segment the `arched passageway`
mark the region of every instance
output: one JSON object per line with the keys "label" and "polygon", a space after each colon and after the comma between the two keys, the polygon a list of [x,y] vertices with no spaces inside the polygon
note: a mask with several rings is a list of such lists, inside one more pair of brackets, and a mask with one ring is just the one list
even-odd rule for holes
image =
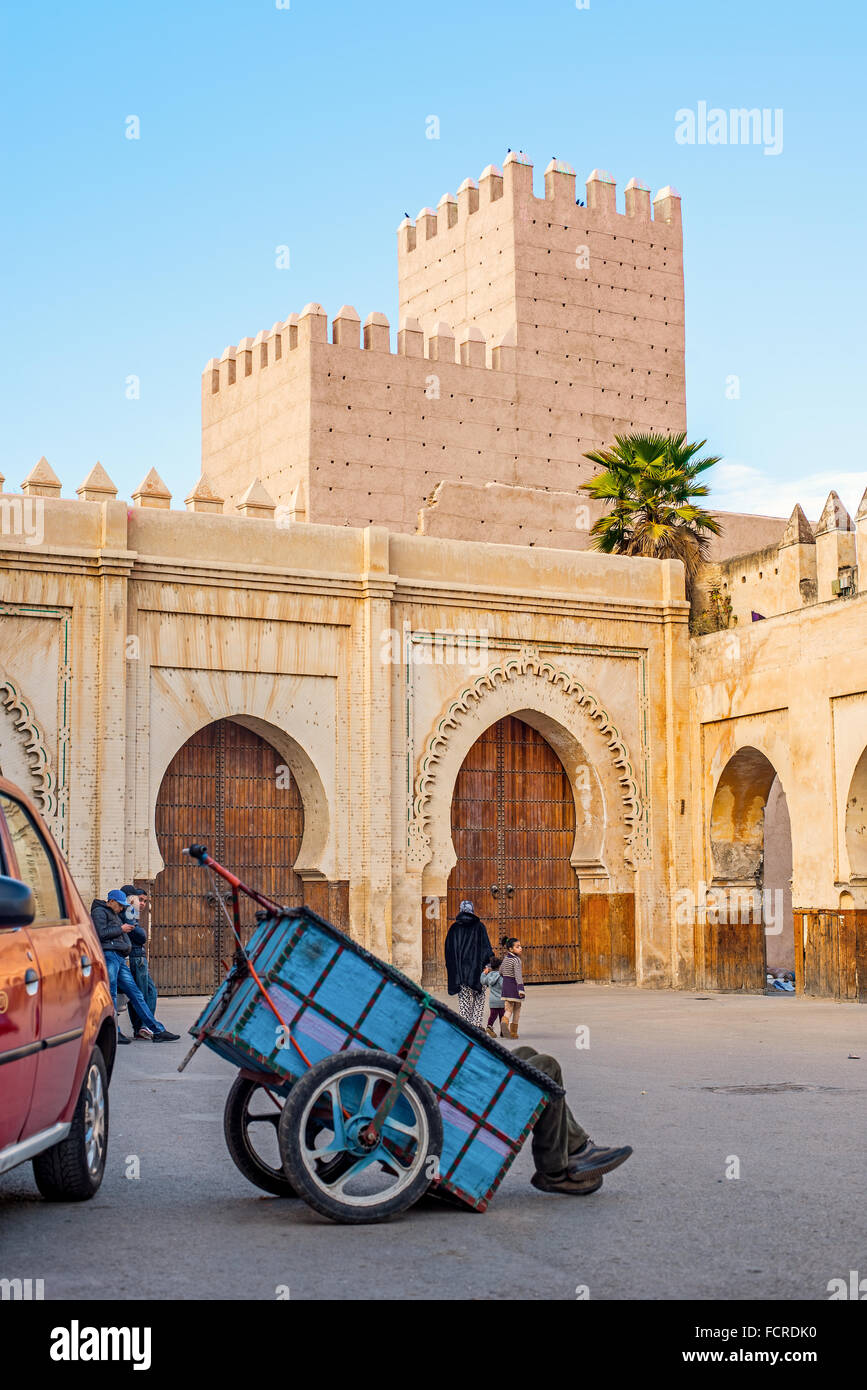
{"label": "arched passageway", "polygon": [[451,838],[456,858],[448,878],[447,895],[440,912],[423,913],[424,981],[432,987],[443,985],[443,938],[463,899],[469,899],[486,924],[494,946],[504,934],[520,938],[524,947],[524,974],[528,982],[537,983],[582,979],[635,979],[634,895],[593,893],[582,900],[575,864],[576,844],[581,855],[591,830],[584,824],[596,805],[588,792],[590,772],[585,762],[576,763],[580,819],[576,825],[576,794],[563,762],[548,740],[524,719],[509,714],[487,727],[469,750],[457,775],[451,802]]}
{"label": "arched passageway", "polygon": [[808,994],[867,1002],[867,748],[855,764],[846,799],[844,833],[849,882],[838,884],[839,897],[837,910],[806,910],[795,915],[803,937],[803,988]]}
{"label": "arched passageway", "polygon": [[846,847],[849,861],[850,881],[867,884],[867,748],[865,748],[854,770],[847,799],[845,829]]}
{"label": "arched passageway", "polygon": [[485,922],[495,947],[504,934],[522,939],[526,977],[536,982],[575,979],[579,974],[579,887],[570,859],[575,836],[575,807],[569,780],[559,758],[540,733],[511,715],[492,725],[472,747],[457,778],[452,805],[452,837],[458,859],[448,881],[447,924],[454,918],[464,897],[474,902],[476,912]]}
{"label": "arched passageway", "polygon": [[705,987],[726,990],[764,991],[768,967],[795,970],[795,948],[791,902],[792,847],[791,830],[785,793],[773,764],[759,749],[745,745],[730,758],[722,771],[713,798],[710,821],[710,846],[713,876],[705,901],[698,904],[698,927],[702,936]]}
{"label": "arched passageway", "polygon": [[772,784],[765,811],[764,826],[764,849],[762,871],[763,913],[768,970],[795,971],[795,945],[792,904],[792,884],[793,862],[791,825],[787,801],[778,775]]}
{"label": "arched passageway", "polygon": [[[192,843],[205,843],[213,856],[269,897],[292,907],[303,902],[303,883],[293,868],[304,836],[304,810],[297,782],[277,750],[260,735],[231,719],[221,719],[202,728],[178,750],[163,778],[156,804],[155,830],[165,867],[154,881],[151,908],[150,969],[162,994],[211,994],[234,950],[234,939],[217,902],[211,877],[192,863],[181,851]],[[255,904],[242,896],[242,935],[247,939],[254,924]]]}

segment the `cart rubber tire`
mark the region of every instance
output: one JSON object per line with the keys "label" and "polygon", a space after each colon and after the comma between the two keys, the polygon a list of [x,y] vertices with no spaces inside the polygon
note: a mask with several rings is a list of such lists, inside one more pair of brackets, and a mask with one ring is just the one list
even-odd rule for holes
{"label": "cart rubber tire", "polygon": [[293,1185],[283,1173],[279,1173],[264,1162],[249,1143],[245,1121],[249,1104],[255,1092],[262,1089],[259,1083],[239,1075],[233,1084],[227,1098],[224,1113],[224,1134],[229,1153],[238,1170],[253,1184],[275,1196],[294,1199],[298,1195]]}
{"label": "cart rubber tire", "polygon": [[41,1195],[48,1201],[82,1201],[91,1199],[100,1187],[104,1175],[108,1143],[109,1114],[108,1077],[104,1059],[99,1047],[95,1046],[88,1062],[68,1135],[64,1140],[39,1154],[32,1161],[34,1177]]}
{"label": "cart rubber tire", "polygon": [[[427,1133],[425,1151],[410,1182],[394,1196],[371,1205],[354,1206],[331,1195],[314,1179],[304,1161],[302,1149],[302,1121],[309,1103],[326,1082],[337,1079],[342,1073],[367,1067],[397,1076],[402,1061],[388,1052],[370,1049],[358,1049],[330,1055],[312,1066],[292,1087],[281,1116],[278,1133],[284,1168],[297,1192],[314,1210],[336,1222],[350,1224],[382,1222],[407,1210],[426,1192],[433,1180],[431,1160],[439,1160],[443,1145],[442,1117],[435,1094],[426,1081],[416,1073],[407,1083],[404,1094],[412,1092],[411,1103],[423,1118]],[[332,1161],[332,1174],[342,1175],[355,1162],[342,1150]]]}

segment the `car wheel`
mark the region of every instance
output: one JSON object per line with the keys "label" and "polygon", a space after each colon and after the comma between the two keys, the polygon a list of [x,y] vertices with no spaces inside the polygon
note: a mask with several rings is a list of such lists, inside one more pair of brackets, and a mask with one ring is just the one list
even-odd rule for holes
{"label": "car wheel", "polygon": [[41,1195],[49,1201],[78,1201],[90,1199],[98,1190],[104,1174],[107,1150],[109,1118],[108,1080],[104,1059],[99,1048],[95,1047],[88,1064],[68,1137],[33,1159],[34,1176]]}

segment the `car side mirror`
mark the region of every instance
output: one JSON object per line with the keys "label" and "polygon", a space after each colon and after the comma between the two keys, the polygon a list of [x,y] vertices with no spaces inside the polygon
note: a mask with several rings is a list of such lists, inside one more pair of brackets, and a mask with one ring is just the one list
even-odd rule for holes
{"label": "car side mirror", "polygon": [[36,914],[35,902],[31,888],[22,882],[8,876],[0,876],[0,929],[7,928],[25,927],[32,923]]}

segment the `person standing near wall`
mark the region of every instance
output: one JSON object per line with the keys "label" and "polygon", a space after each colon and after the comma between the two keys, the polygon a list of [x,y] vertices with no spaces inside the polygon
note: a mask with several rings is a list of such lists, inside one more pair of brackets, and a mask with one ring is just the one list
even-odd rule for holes
{"label": "person standing near wall", "polygon": [[449,995],[459,995],[458,1006],[462,1018],[479,1028],[483,1026],[485,992],[481,982],[482,971],[490,961],[493,951],[485,925],[475,914],[472,901],[462,900],[458,914],[447,933],[444,946]]}
{"label": "person standing near wall", "polygon": [[490,963],[483,972],[481,981],[482,987],[488,989],[488,1001],[490,1010],[486,1026],[486,1031],[489,1036],[495,1037],[494,1023],[499,1020],[500,1026],[500,1036],[507,1036],[505,1029],[505,1009],[501,995],[502,977],[500,973],[501,957],[494,955],[491,959]]}
{"label": "person standing near wall", "polygon": [[522,946],[518,938],[504,937],[501,943],[503,955],[500,971],[502,978],[501,989],[505,1011],[503,1027],[504,1034],[515,1039],[519,1037],[518,1028],[519,1018],[524,997],[524,985],[521,962]]}

